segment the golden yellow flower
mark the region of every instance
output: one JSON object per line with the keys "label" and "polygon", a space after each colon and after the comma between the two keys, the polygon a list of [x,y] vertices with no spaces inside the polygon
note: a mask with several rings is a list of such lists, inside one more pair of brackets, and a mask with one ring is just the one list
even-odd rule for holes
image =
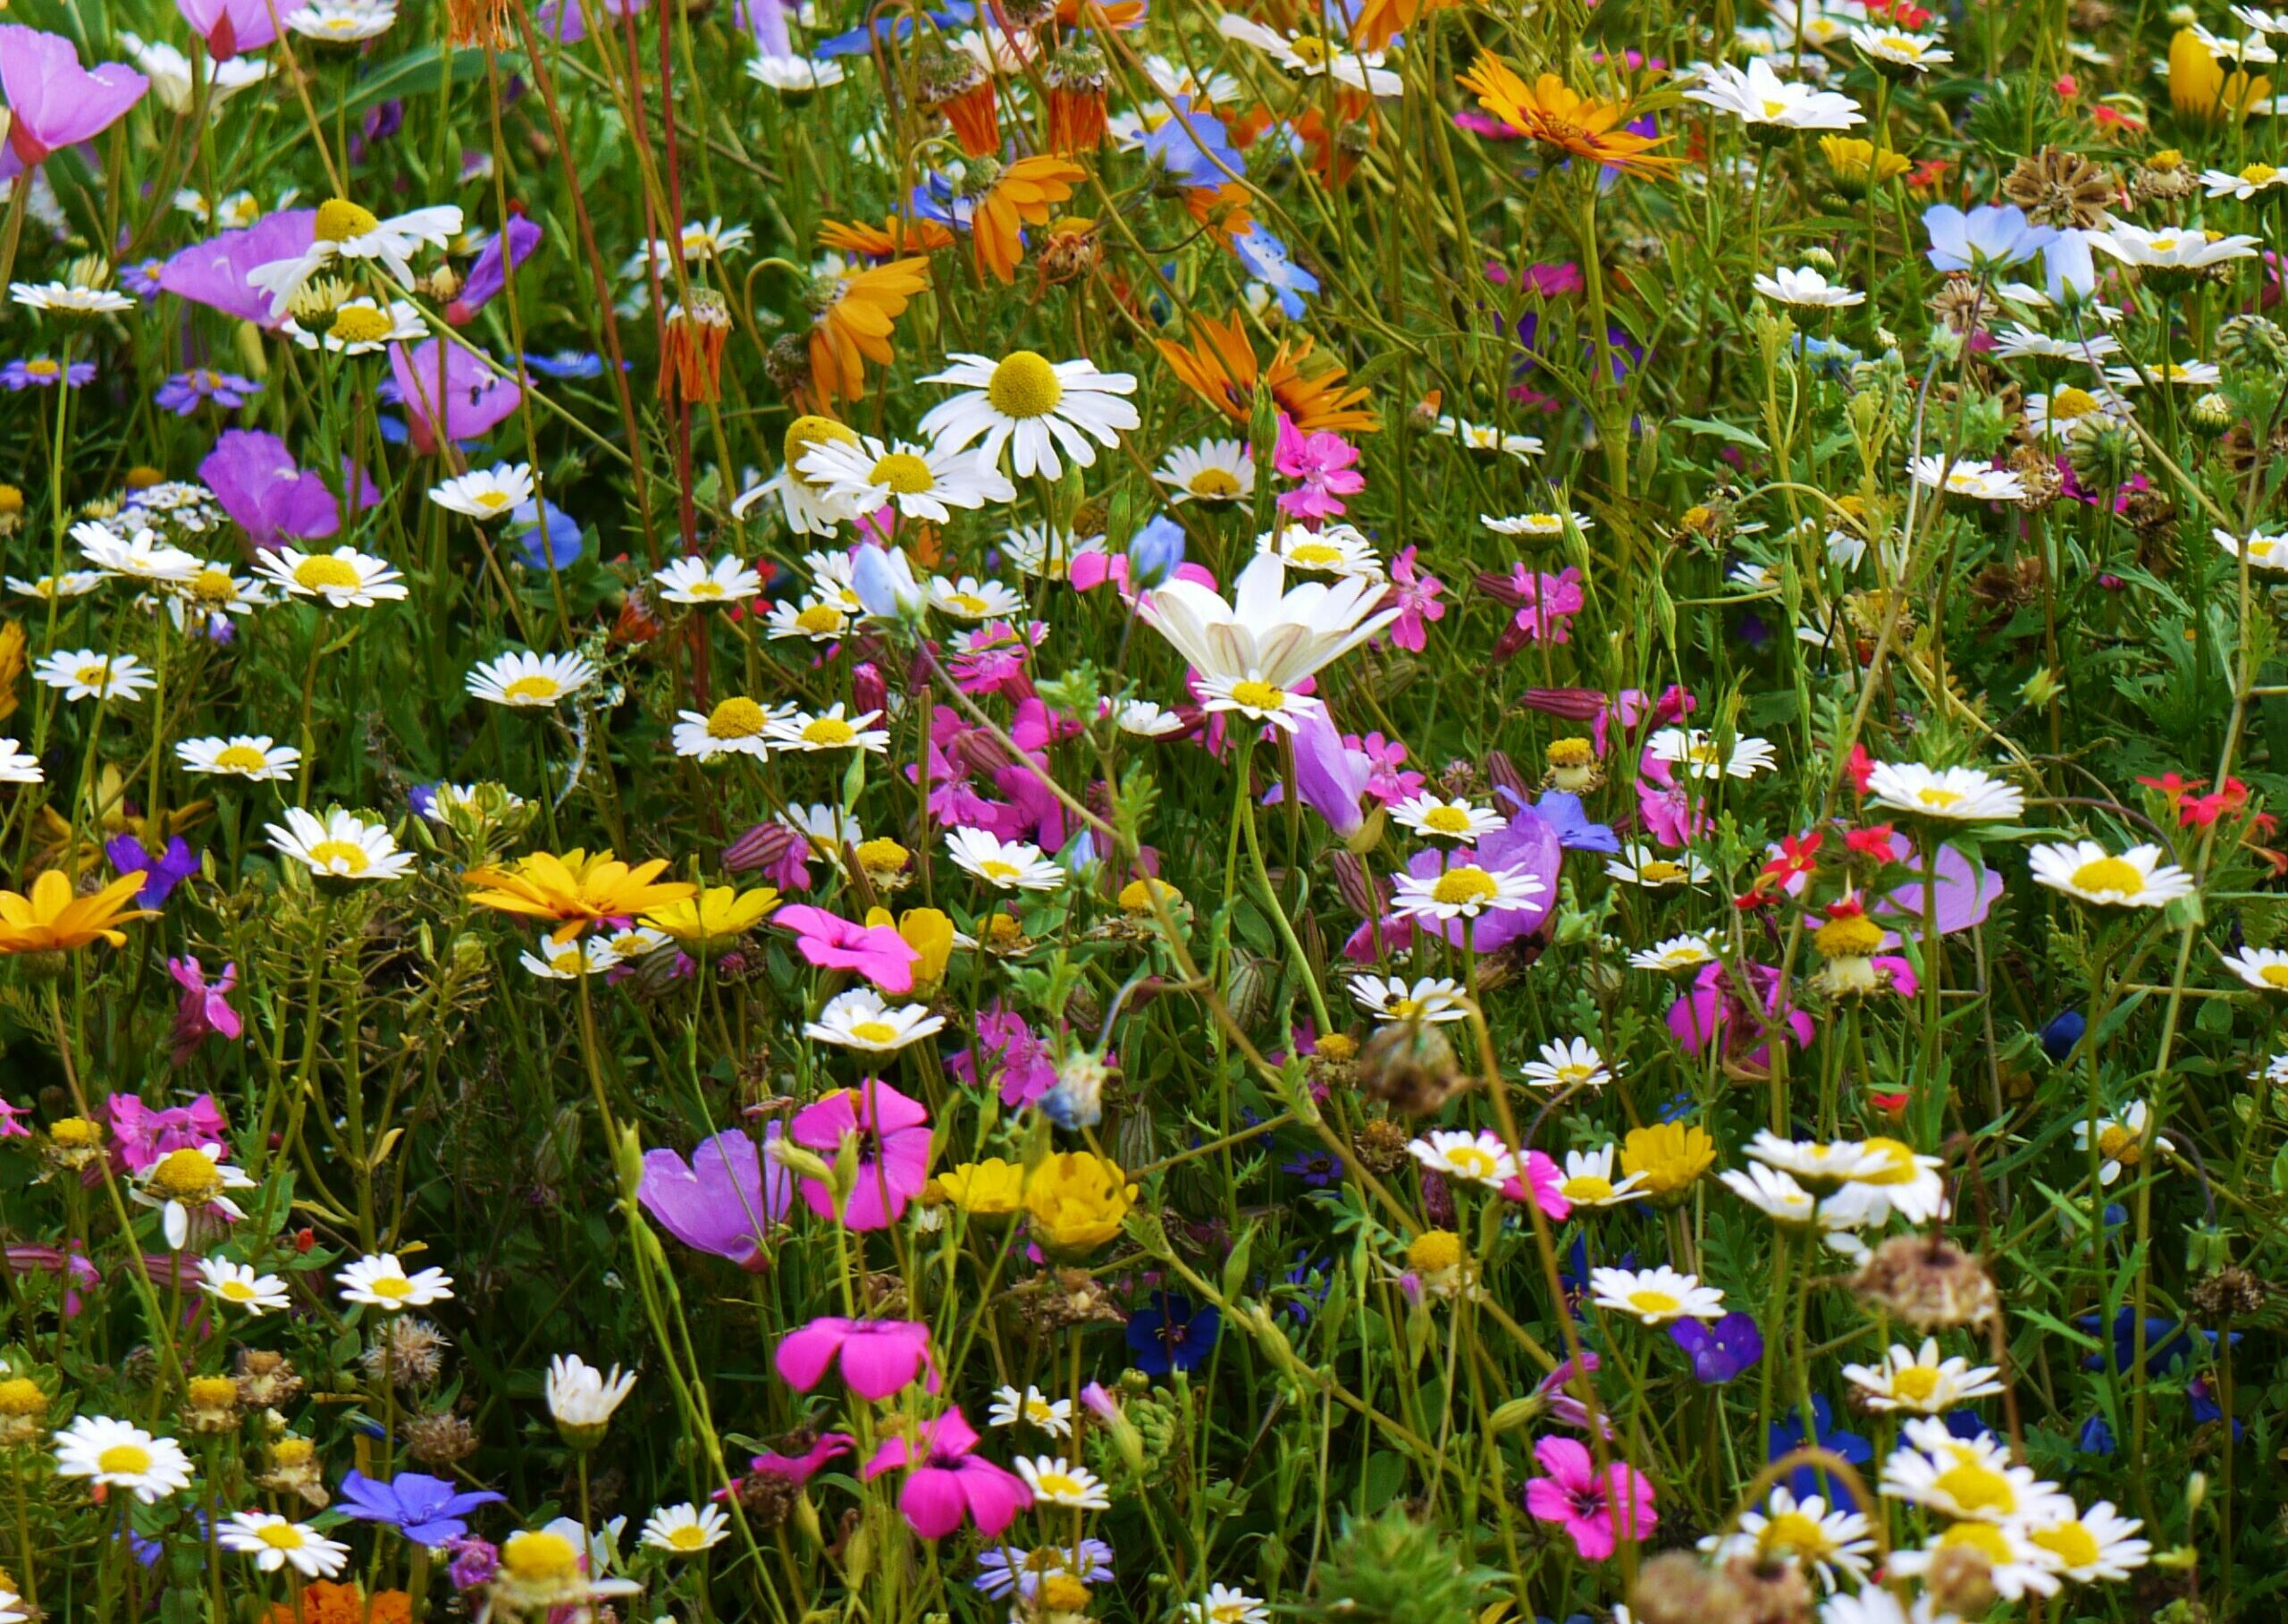
{"label": "golden yellow flower", "polygon": [[1155,878],[1140,878],[1125,884],[1118,894],[1117,904],[1124,913],[1138,915],[1150,914],[1155,912],[1154,900],[1156,896],[1172,909],[1184,901],[1182,891],[1171,884]]}
{"label": "golden yellow flower", "polygon": [[1700,1127],[1665,1123],[1631,1131],[1625,1138],[1621,1162],[1624,1174],[1643,1174],[1642,1189],[1655,1199],[1680,1195],[1713,1164],[1716,1149],[1709,1134]]}
{"label": "golden yellow flower", "polygon": [[972,1217],[997,1217],[1012,1216],[1024,1207],[1025,1186],[1022,1166],[996,1157],[980,1162],[963,1163],[935,1177],[933,1187],[943,1199]]}
{"label": "golden yellow flower", "polygon": [[1462,1260],[1463,1250],[1459,1239],[1452,1231],[1429,1230],[1417,1237],[1409,1245],[1406,1255],[1409,1267],[1422,1275],[1435,1275],[1456,1266]]}
{"label": "golden yellow flower", "polygon": [[26,634],[21,623],[12,620],[0,623],[0,720],[14,714],[19,705],[18,688],[26,667]]}
{"label": "golden yellow flower", "polygon": [[552,939],[560,944],[576,937],[592,925],[606,919],[644,914],[695,896],[698,888],[686,882],[653,882],[669,867],[665,859],[656,859],[632,868],[606,849],[592,854],[576,847],[560,855],[537,852],[509,866],[488,865],[467,871],[462,879],[474,888],[469,900],[491,908],[523,916],[559,921]]}
{"label": "golden yellow flower", "polygon": [[1543,73],[1531,87],[1499,57],[1481,51],[1469,72],[1459,76],[1460,85],[1476,95],[1480,105],[1514,132],[1559,152],[1629,174],[1655,175],[1684,161],[1677,156],[1652,154],[1649,149],[1670,139],[1641,136],[1627,128],[1632,111],[1630,103],[1580,96],[1555,74]]}
{"label": "golden yellow flower", "polygon": [[869,926],[894,925],[903,940],[921,955],[912,967],[916,990],[934,988],[944,977],[954,943],[954,927],[950,916],[934,908],[908,909],[894,920],[887,909],[877,907],[870,910],[865,921]]}
{"label": "golden yellow flower", "polygon": [[2179,116],[2208,123],[2238,122],[2246,117],[2253,105],[2267,99],[2272,92],[2269,79],[2255,78],[2238,67],[2227,73],[2224,62],[2212,52],[2192,28],[2184,28],[2174,36],[2170,48],[2168,80],[2171,104]]}
{"label": "golden yellow flower", "polygon": [[719,951],[756,924],[779,904],[780,892],[767,886],[742,891],[731,887],[712,888],[644,913],[643,922],[667,933],[688,952],[703,954]]}
{"label": "golden yellow flower", "polygon": [[1819,144],[1838,186],[1854,196],[1863,196],[1874,188],[1904,173],[1912,166],[1908,157],[1887,149],[1879,152],[1872,143],[1861,138],[1830,135],[1821,137]]}
{"label": "golden yellow flower", "polygon": [[51,868],[36,878],[29,896],[0,890],[0,955],[73,951],[100,938],[115,947],[124,946],[127,937],[116,928],[122,922],[157,916],[155,912],[123,905],[141,889],[145,876],[140,871],[127,874],[92,896],[80,896],[69,874]]}
{"label": "golden yellow flower", "polygon": [[1024,1207],[1036,1238],[1056,1250],[1076,1255],[1094,1250],[1115,1237],[1138,1192],[1116,1164],[1087,1152],[1067,1152],[1051,1156],[1031,1169],[1024,1182]]}

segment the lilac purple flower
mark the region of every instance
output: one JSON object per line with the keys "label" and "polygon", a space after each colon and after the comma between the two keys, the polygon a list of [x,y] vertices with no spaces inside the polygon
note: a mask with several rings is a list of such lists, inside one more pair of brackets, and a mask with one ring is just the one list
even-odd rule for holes
{"label": "lilac purple flower", "polygon": [[264,386],[250,379],[206,368],[195,368],[170,376],[154,394],[156,405],[179,416],[189,416],[202,405],[211,403],[221,409],[237,409],[245,406]]}

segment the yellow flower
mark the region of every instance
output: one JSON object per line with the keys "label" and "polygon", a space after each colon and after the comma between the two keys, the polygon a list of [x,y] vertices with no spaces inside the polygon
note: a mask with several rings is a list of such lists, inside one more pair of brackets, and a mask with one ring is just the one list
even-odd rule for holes
{"label": "yellow flower", "polygon": [[142,888],[145,876],[140,871],[130,873],[92,896],[80,896],[69,874],[51,868],[36,878],[29,896],[0,890],[0,954],[67,952],[82,947],[100,938],[114,947],[124,946],[127,938],[115,926],[125,921],[157,916],[154,911],[130,908],[123,905]]}
{"label": "yellow flower", "polygon": [[936,1177],[932,1184],[941,1199],[972,1217],[999,1217],[1012,1216],[1022,1208],[1026,1191],[1021,1166],[996,1157],[980,1162],[960,1164]]}
{"label": "yellow flower", "polygon": [[1051,1156],[1031,1169],[1023,1184],[1024,1206],[1036,1237],[1054,1250],[1076,1255],[1092,1251],[1115,1238],[1138,1192],[1116,1164],[1087,1152],[1067,1152]]}
{"label": "yellow flower", "polygon": [[1872,142],[1859,138],[1830,135],[1821,138],[1820,146],[1840,189],[1858,197],[1906,172],[1912,166],[1909,158],[1887,149],[1879,152]]}
{"label": "yellow flower", "polygon": [[1713,1140],[1702,1128],[1674,1123],[1662,1123],[1631,1131],[1625,1138],[1621,1161],[1624,1174],[1643,1174],[1642,1189],[1653,1199],[1679,1196],[1712,1165],[1716,1157]]}
{"label": "yellow flower", "polygon": [[1124,913],[1133,915],[1146,915],[1155,913],[1155,896],[1173,909],[1184,902],[1183,895],[1176,887],[1156,878],[1140,878],[1131,881],[1122,888],[1117,896],[1117,904]]}
{"label": "yellow flower", "polygon": [[712,888],[646,913],[642,921],[671,936],[687,951],[702,954],[718,951],[751,929],[778,905],[780,892],[768,886],[743,891],[728,887]]}
{"label": "yellow flower", "polygon": [[2171,103],[2179,116],[2208,123],[2238,122],[2248,115],[2251,106],[2268,98],[2272,91],[2268,79],[2253,79],[2243,70],[2236,68],[2228,73],[2223,63],[2190,27],[2176,32],[2170,47],[2168,80]]}
{"label": "yellow flower", "polygon": [[1682,158],[1648,151],[1670,138],[1640,136],[1627,127],[1633,113],[1629,103],[1578,95],[1554,74],[1544,73],[1530,87],[1498,56],[1481,51],[1469,72],[1459,76],[1461,86],[1476,94],[1481,105],[1512,131],[1557,151],[1629,174],[1656,175],[1684,162]]}
{"label": "yellow flower", "polygon": [[1408,1247],[1407,1258],[1409,1267],[1422,1275],[1435,1275],[1454,1267],[1462,1260],[1463,1250],[1459,1237],[1451,1231],[1429,1230],[1417,1237]]}
{"label": "yellow flower", "polygon": [[[895,927],[903,940],[921,955],[912,967],[917,991],[935,987],[944,977],[953,947],[954,929],[950,916],[935,908],[917,908],[905,911],[895,920]],[[870,910],[865,922],[870,926],[891,925],[894,921],[887,910],[878,907]]]}
{"label": "yellow flower", "polygon": [[0,720],[14,714],[19,706],[18,687],[25,669],[26,633],[19,622],[12,620],[0,623]]}
{"label": "yellow flower", "polygon": [[536,852],[512,866],[489,865],[467,871],[462,879],[474,888],[469,899],[483,905],[519,915],[559,921],[551,939],[560,944],[576,937],[590,926],[605,919],[644,914],[694,896],[699,888],[686,882],[652,883],[669,864],[659,858],[632,868],[606,848],[592,855],[576,847],[560,855]]}

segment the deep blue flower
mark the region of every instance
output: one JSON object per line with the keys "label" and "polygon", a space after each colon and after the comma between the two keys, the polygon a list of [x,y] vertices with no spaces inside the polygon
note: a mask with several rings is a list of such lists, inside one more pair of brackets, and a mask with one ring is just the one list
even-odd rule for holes
{"label": "deep blue flower", "polygon": [[1283,1171],[1300,1179],[1309,1187],[1319,1188],[1337,1182],[1342,1174],[1340,1161],[1325,1151],[1308,1152],[1300,1153],[1291,1160],[1283,1165]]}
{"label": "deep blue flower", "polygon": [[[2192,1350],[2192,1329],[2159,1317],[2149,1317],[2145,1320],[2146,1368],[2149,1373],[2166,1373],[2184,1362]],[[2135,1367],[2136,1316],[2133,1308],[2124,1307],[2116,1314],[2112,1325],[2114,1355],[2119,1369],[2126,1373]],[[2095,1335],[2102,1324],[2100,1315],[2090,1314],[2076,1317],[2076,1326]],[[2087,1355],[2081,1363],[2083,1369],[2097,1370],[2107,1368],[2107,1355],[2102,1352]],[[2216,1341],[2216,1333],[2200,1329],[2197,1334],[2212,1348]],[[2233,1342],[2242,1341],[2242,1333],[2233,1333]]]}
{"label": "deep blue flower", "polygon": [[200,869],[201,855],[181,837],[172,837],[164,853],[154,854],[134,835],[122,834],[105,843],[105,856],[119,874],[142,871],[146,881],[137,896],[137,906],[152,910],[162,906],[176,885]]}
{"label": "deep blue flower", "polygon": [[[863,27],[816,42],[812,55],[826,57],[858,55],[871,51],[875,40],[905,39],[911,38],[914,25],[913,17],[901,13],[879,17],[870,28]],[[930,12],[930,18],[939,29],[957,31],[975,20],[976,7],[968,0],[947,0],[946,9]]]}
{"label": "deep blue flower", "polygon": [[2079,1452],[2107,1456],[2113,1454],[2117,1447],[2116,1434],[2101,1414],[2092,1414],[2082,1426],[2078,1435],[2076,1448]]}
{"label": "deep blue flower", "polygon": [[566,349],[544,356],[528,353],[523,356],[523,363],[531,372],[554,380],[587,379],[601,376],[606,368],[602,357],[591,352]]}
{"label": "deep blue flower", "polygon": [[1131,1316],[1125,1334],[1136,1368],[1148,1376],[1161,1376],[1175,1370],[1189,1371],[1200,1364],[1213,1349],[1220,1329],[1220,1311],[1212,1305],[1196,1308],[1190,1299],[1179,1293],[1155,1291],[1145,1307]]}
{"label": "deep blue flower", "polygon": [[[2204,1425],[2223,1418],[2224,1412],[2206,1376],[2195,1378],[2187,1387],[2187,1396],[2191,1405],[2192,1418],[2197,1425]],[[2232,1422],[2233,1435],[2236,1441],[2244,1436],[2244,1427],[2235,1417]]]}
{"label": "deep blue flower", "polygon": [[2040,1042],[2046,1055],[2053,1063],[2063,1063],[2069,1057],[2085,1032],[2087,1024],[2086,1017],[2081,1010],[2068,1009],[2053,1017],[2040,1031]]}
{"label": "deep blue flower", "polygon": [[1184,187],[1214,189],[1245,172],[1245,159],[1231,143],[1224,122],[1210,112],[1194,110],[1189,97],[1178,96],[1167,99],[1168,118],[1145,135],[1141,148],[1147,161]]}
{"label": "deep blue flower", "polygon": [[[1807,1444],[1821,1448],[1855,1467],[1872,1460],[1873,1447],[1866,1437],[1834,1427],[1831,1404],[1824,1395],[1814,1395],[1810,1401],[1813,1427],[1807,1438],[1800,1410],[1769,1428],[1767,1459],[1773,1461]],[[1798,1499],[1816,1494],[1824,1498],[1832,1509],[1859,1510],[1851,1492],[1840,1482],[1814,1466],[1805,1465],[1796,1468],[1785,1481]]]}
{"label": "deep blue flower", "polygon": [[402,1473],[389,1483],[373,1479],[352,1468],[342,1480],[337,1509],[349,1518],[393,1526],[411,1542],[433,1549],[467,1532],[466,1514],[482,1505],[503,1502],[503,1495],[491,1492],[457,1492],[452,1482],[416,1473]]}
{"label": "deep blue flower", "polygon": [[1763,1341],[1754,1316],[1742,1310],[1728,1313],[1712,1325],[1695,1319],[1681,1319],[1671,1323],[1670,1335],[1691,1358],[1696,1380],[1705,1384],[1721,1384],[1731,1381],[1758,1362],[1763,1352]]}

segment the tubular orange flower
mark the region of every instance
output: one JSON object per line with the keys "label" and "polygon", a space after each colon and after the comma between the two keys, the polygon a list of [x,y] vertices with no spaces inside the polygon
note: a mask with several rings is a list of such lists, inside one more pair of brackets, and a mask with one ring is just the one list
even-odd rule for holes
{"label": "tubular orange flower", "polygon": [[810,301],[816,314],[808,342],[812,387],[817,406],[829,408],[837,399],[854,400],[864,396],[864,360],[887,367],[895,358],[889,336],[911,299],[930,286],[929,260],[910,257],[814,282]]}
{"label": "tubular orange flower", "polygon": [[698,887],[684,882],[653,883],[669,863],[658,858],[631,868],[607,848],[592,854],[576,847],[561,855],[535,852],[511,866],[489,865],[468,871],[462,879],[471,888],[470,901],[503,912],[559,922],[551,938],[559,944],[575,938],[590,926],[606,919],[636,917],[695,896]]}
{"label": "tubular orange flower", "polygon": [[660,400],[670,403],[707,404],[719,399],[721,361],[731,327],[728,305],[719,293],[701,287],[691,290],[687,302],[670,307],[664,323],[665,335],[658,383]]}
{"label": "tubular orange flower", "polygon": [[1051,63],[1046,76],[1048,90],[1048,138],[1051,150],[1063,156],[1092,151],[1100,147],[1107,132],[1106,96],[1108,75],[1103,53],[1086,46],[1065,49]]}
{"label": "tubular orange flower", "polygon": [[946,52],[924,67],[923,93],[933,108],[946,118],[964,154],[972,159],[999,152],[1001,145],[997,86],[983,64],[963,51]]}
{"label": "tubular orange flower", "polygon": [[975,205],[972,222],[973,246],[979,268],[1005,284],[1012,283],[1024,248],[1020,229],[1023,224],[1042,225],[1049,220],[1055,205],[1064,202],[1088,172],[1081,166],[1059,156],[1037,156],[1019,159],[1002,168]]}
{"label": "tubular orange flower", "polygon": [[1544,73],[1530,87],[1498,56],[1481,52],[1470,71],[1459,77],[1460,84],[1476,94],[1481,106],[1515,132],[1552,149],[1628,173],[1657,174],[1683,162],[1680,158],[1653,154],[1648,150],[1669,139],[1640,136],[1626,129],[1631,104],[1579,96],[1554,74]]}
{"label": "tubular orange flower", "polygon": [[952,231],[937,222],[891,215],[880,227],[862,223],[826,221],[820,228],[816,238],[820,246],[878,261],[899,257],[911,254],[926,254],[951,246],[955,240]]}
{"label": "tubular orange flower", "polygon": [[1314,340],[1300,333],[1281,343],[1266,368],[1260,369],[1240,314],[1235,312],[1223,320],[1195,315],[1191,344],[1156,340],[1157,347],[1182,382],[1202,399],[1240,425],[1249,423],[1258,382],[1270,389],[1280,408],[1302,432],[1375,432],[1382,425],[1373,414],[1351,408],[1369,396],[1366,388],[1342,389],[1345,367],[1332,360],[1308,376],[1300,368],[1313,352]]}
{"label": "tubular orange flower", "polygon": [[143,888],[144,871],[127,874],[96,894],[80,896],[68,872],[52,868],[37,876],[29,896],[0,890],[0,953],[9,955],[74,951],[100,938],[114,947],[124,946],[127,938],[115,926],[122,922],[157,916],[155,912],[122,906]]}

